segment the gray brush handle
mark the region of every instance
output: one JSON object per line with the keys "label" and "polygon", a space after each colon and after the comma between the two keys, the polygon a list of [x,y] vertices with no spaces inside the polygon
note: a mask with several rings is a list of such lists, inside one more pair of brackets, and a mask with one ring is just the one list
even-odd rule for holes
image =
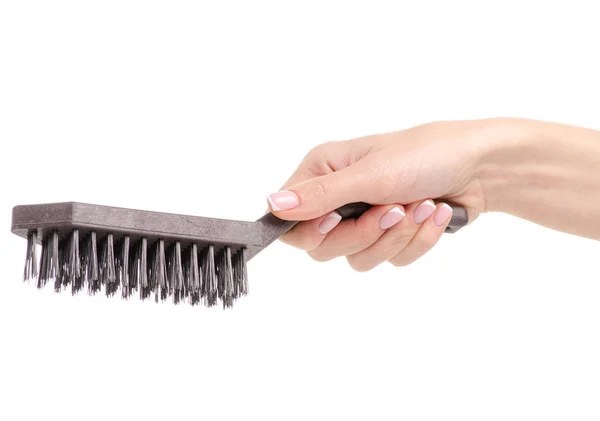
{"label": "gray brush handle", "polygon": [[[445,231],[447,233],[454,233],[468,224],[468,214],[465,208],[461,206],[447,202],[443,202],[451,206],[453,210],[453,214],[448,226]],[[356,202],[345,205],[337,209],[337,211],[342,217],[342,219],[348,219],[357,218],[372,207],[372,205],[361,202]]]}

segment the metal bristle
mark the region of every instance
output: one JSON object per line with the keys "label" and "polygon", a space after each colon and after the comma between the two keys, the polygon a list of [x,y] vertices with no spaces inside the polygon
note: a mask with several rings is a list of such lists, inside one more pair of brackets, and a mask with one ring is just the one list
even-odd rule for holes
{"label": "metal bristle", "polygon": [[180,242],[176,242],[172,248],[168,264],[168,271],[171,288],[171,292],[173,296],[173,301],[176,305],[185,298],[184,280],[182,264],[181,246]]}
{"label": "metal bristle", "polygon": [[209,307],[216,305],[218,293],[217,288],[217,279],[215,265],[215,259],[214,246],[209,245],[203,255],[202,264],[202,277],[201,296],[203,299],[206,306]]}
{"label": "metal bristle", "polygon": [[49,265],[48,259],[48,255],[50,247],[48,243],[50,239],[44,237],[42,240],[42,248],[40,264],[40,270],[39,268],[37,287],[42,288],[46,283],[48,279],[47,273]]}
{"label": "metal bristle", "polygon": [[156,243],[150,256],[150,260],[148,281],[150,293],[154,293],[155,298],[155,302],[159,302],[159,299],[163,301],[170,295],[170,289],[169,280],[167,276],[167,265],[165,255],[165,251],[164,240],[158,240]]}
{"label": "metal bristle", "polygon": [[29,281],[32,279],[37,278],[38,274],[37,264],[36,241],[37,233],[33,232],[29,232],[27,236],[27,247],[26,262],[24,272],[24,281]]}
{"label": "metal bristle", "polygon": [[100,283],[104,286],[106,295],[109,297],[115,294],[119,285],[116,278],[114,246],[114,239],[113,234],[107,234],[102,243],[99,272],[100,278]]}
{"label": "metal bristle", "polygon": [[55,279],[54,286],[56,292],[60,292],[62,287],[66,288],[69,284],[68,267],[67,269],[68,261],[68,256],[70,253],[70,247],[71,245],[68,237],[61,239],[59,238],[58,254],[59,266],[60,269]]}
{"label": "metal bristle", "polygon": [[183,296],[187,301],[190,297],[190,279],[187,275],[186,277],[186,272],[184,264],[184,256],[181,251],[181,246],[179,242],[176,244],[179,244],[180,248],[180,259],[179,259],[181,266],[182,286]]}
{"label": "metal bristle", "polygon": [[80,251],[79,234],[79,230],[75,230],[64,240],[65,248],[61,249],[63,262],[61,266],[62,270],[63,286],[71,285],[72,294],[75,294],[81,290],[82,286],[82,277]]}
{"label": "metal bristle", "polygon": [[81,255],[83,260],[83,282],[88,284],[88,293],[92,295],[99,291],[101,287],[99,276],[99,270],[97,248],[97,237],[96,232],[91,232],[84,245]]}
{"label": "metal bristle", "polygon": [[234,296],[236,299],[241,296],[246,296],[248,293],[248,281],[247,270],[246,249],[242,247],[235,255],[233,259],[233,269],[234,291]]}
{"label": "metal bristle", "polygon": [[38,266],[36,251],[37,232],[32,231],[27,234],[27,250],[24,274],[24,281],[37,278],[37,288],[43,288],[49,280],[54,280],[54,288],[58,293],[69,286],[73,295],[85,288],[92,295],[103,289],[107,297],[113,296],[120,290],[121,298],[128,299],[139,288],[139,299],[144,300],[153,295],[156,302],[172,297],[174,303],[188,302],[192,305],[203,304],[208,307],[215,306],[220,300],[224,308],[231,308],[237,298],[248,294],[247,258],[245,248],[235,251],[227,245],[215,253],[215,246],[209,245],[203,248],[196,243],[186,244],[182,241],[168,242],[160,238],[149,245],[146,237],[134,241],[128,236],[116,236],[110,233],[100,235],[93,231],[82,233],[77,229],[66,233],[54,231],[45,233],[41,239],[42,248],[40,261]]}
{"label": "metal bristle", "polygon": [[220,254],[219,259],[219,263],[217,267],[218,289],[218,296],[222,301],[224,309],[233,305],[234,293],[233,272],[232,267],[231,248],[226,246]]}
{"label": "metal bristle", "polygon": [[77,284],[77,278],[80,278],[79,245],[79,240],[78,231],[76,230],[70,234],[59,240],[58,252],[60,272],[56,278],[54,287],[57,292],[62,289],[66,289],[68,285],[72,285],[73,294],[76,292]]}
{"label": "metal bristle", "polygon": [[60,270],[58,254],[59,252],[59,238],[57,232],[53,232],[42,240],[42,254],[40,266],[40,270],[38,276],[38,288],[44,287],[50,279],[54,279],[55,283],[60,277]]}
{"label": "metal bristle", "polygon": [[187,252],[185,272],[184,277],[190,299],[190,304],[194,305],[199,304],[201,291],[202,273],[199,269],[198,254],[198,248],[196,244],[192,244],[192,245]]}
{"label": "metal bristle", "polygon": [[129,246],[130,240],[129,236],[125,236],[121,241],[115,251],[115,260],[116,282],[121,288],[121,296],[125,299],[131,295],[131,290],[132,290],[129,279]]}
{"label": "metal bristle", "polygon": [[130,266],[132,268],[132,272],[130,276],[133,285],[137,285],[140,292],[139,296],[142,301],[150,297],[151,291],[148,279],[147,252],[147,238],[142,238],[139,242],[134,253],[133,262]]}

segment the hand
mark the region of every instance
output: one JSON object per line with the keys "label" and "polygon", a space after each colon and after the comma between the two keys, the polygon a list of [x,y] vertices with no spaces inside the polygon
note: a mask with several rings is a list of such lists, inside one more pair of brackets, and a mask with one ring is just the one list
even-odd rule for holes
{"label": "hand", "polygon": [[[268,199],[271,211],[281,219],[304,221],[282,237],[282,241],[304,250],[315,260],[324,261],[345,255],[351,267],[359,271],[367,271],[386,261],[398,266],[410,264],[431,249],[439,239],[451,219],[451,207],[440,202],[436,207],[431,199],[446,199],[466,207],[471,222],[486,209],[483,191],[477,177],[479,159],[487,148],[488,140],[497,137],[500,122],[495,120],[443,122],[427,124],[402,131],[322,144],[310,151],[280,192],[270,195]],[[342,221],[335,209],[345,204],[360,201],[375,205],[358,219]]]}

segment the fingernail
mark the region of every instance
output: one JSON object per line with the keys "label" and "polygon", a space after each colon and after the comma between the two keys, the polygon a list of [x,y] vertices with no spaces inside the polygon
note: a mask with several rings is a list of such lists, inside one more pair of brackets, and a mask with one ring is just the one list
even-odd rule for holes
{"label": "fingernail", "polygon": [[380,219],[379,223],[380,229],[384,230],[388,229],[395,225],[399,222],[404,218],[405,214],[399,207],[395,207],[389,211]]}
{"label": "fingernail", "polygon": [[278,211],[289,210],[295,208],[299,205],[299,201],[298,197],[294,192],[288,191],[281,191],[276,193],[270,194],[267,198],[271,208],[274,211]]}
{"label": "fingernail", "polygon": [[326,234],[332,230],[338,225],[342,218],[341,215],[336,212],[332,212],[319,224],[318,231],[322,234]]}
{"label": "fingernail", "polygon": [[416,224],[420,224],[431,216],[436,209],[435,205],[432,200],[427,200],[417,207],[414,212],[414,221]]}
{"label": "fingernail", "polygon": [[436,212],[433,218],[434,223],[438,226],[442,226],[451,218],[452,214],[452,209],[449,205],[445,204],[443,204]]}

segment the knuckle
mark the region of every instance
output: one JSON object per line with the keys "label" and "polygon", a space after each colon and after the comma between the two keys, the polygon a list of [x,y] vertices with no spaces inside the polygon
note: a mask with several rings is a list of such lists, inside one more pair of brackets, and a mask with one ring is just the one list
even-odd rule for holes
{"label": "knuckle", "polygon": [[321,155],[320,152],[322,145],[318,145],[314,147],[313,147],[307,152],[305,156],[305,160],[310,160]]}
{"label": "knuckle", "polygon": [[[399,230],[395,233],[391,247],[395,249],[403,249],[413,238],[415,233],[412,229],[411,231],[405,229],[403,230]],[[402,250],[398,250],[398,252],[400,251]]]}
{"label": "knuckle", "polygon": [[377,223],[373,219],[372,217],[360,217],[357,219],[350,219],[346,220],[346,224],[353,223],[352,230],[354,236],[353,240],[356,245],[362,249],[370,246],[376,242],[381,236],[382,232]]}
{"label": "knuckle", "polygon": [[316,179],[314,183],[314,188],[313,193],[315,197],[315,199],[320,200],[321,200],[327,197],[329,191],[329,187],[322,180]]}
{"label": "knuckle", "polygon": [[306,156],[308,158],[320,158],[324,157],[327,153],[333,149],[337,143],[338,142],[332,141],[328,141],[317,145],[310,149]]}
{"label": "knuckle", "polygon": [[372,244],[377,240],[379,235],[377,231],[373,228],[364,226],[360,226],[355,230],[356,236],[356,241],[357,245],[362,247],[366,246],[370,246]]}
{"label": "knuckle", "polygon": [[340,145],[340,141],[326,141],[320,145],[320,149],[321,153],[325,153],[330,152],[337,149]]}

